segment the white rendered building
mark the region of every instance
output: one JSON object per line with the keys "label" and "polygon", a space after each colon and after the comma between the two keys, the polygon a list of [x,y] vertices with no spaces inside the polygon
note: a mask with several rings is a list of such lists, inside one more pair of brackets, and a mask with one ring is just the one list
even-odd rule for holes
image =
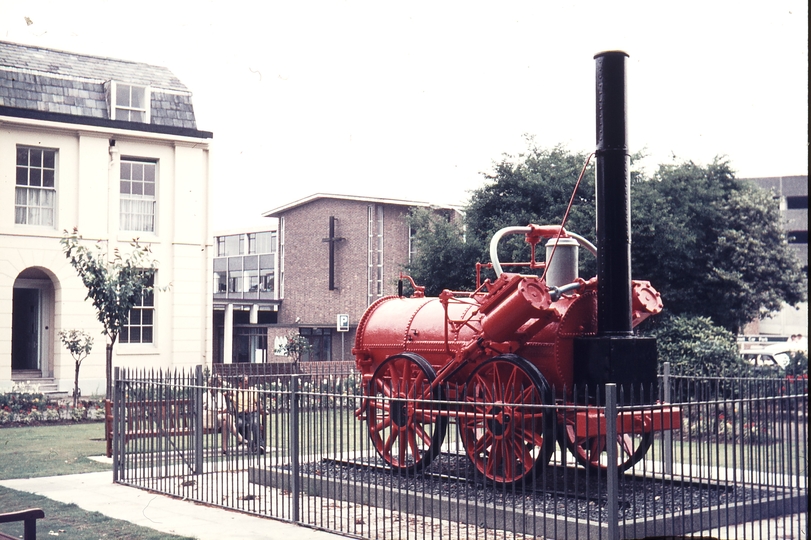
{"label": "white rendered building", "polygon": [[59,330],[82,329],[95,337],[93,352],[81,365],[80,384],[82,396],[105,394],[105,338],[85,288],[63,254],[60,243],[63,233],[76,227],[88,244],[99,242],[111,256],[116,248],[127,254],[133,237],[150,246],[158,265],[155,284],[171,288],[156,293],[131,312],[130,323],[114,347],[114,367],[182,367],[211,363],[211,243],[209,229],[210,146],[212,134],[197,129],[189,91],[167,68],[0,42],[0,287],[0,391],[22,380],[68,392],[73,388],[74,360],[58,339]]}

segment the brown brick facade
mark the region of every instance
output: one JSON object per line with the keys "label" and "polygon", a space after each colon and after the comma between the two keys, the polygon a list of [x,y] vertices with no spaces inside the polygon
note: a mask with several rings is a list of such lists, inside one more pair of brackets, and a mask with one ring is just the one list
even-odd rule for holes
{"label": "brown brick facade", "polygon": [[[350,358],[355,329],[368,304],[369,208],[383,206],[383,295],[396,294],[399,274],[408,261],[409,231],[407,220],[409,206],[361,200],[349,200],[324,197],[277,214],[283,222],[284,246],[284,293],[279,314],[279,325],[288,329],[296,327],[332,328],[332,359]],[[334,290],[329,290],[329,242],[324,241],[329,235],[329,223],[331,215],[336,218],[334,237],[343,239],[335,242]],[[337,314],[349,314],[350,330],[343,338],[343,352],[340,332],[335,331]]]}
{"label": "brown brick facade", "polygon": [[[221,258],[227,258],[227,292],[215,292],[215,322],[214,337],[217,362],[266,362],[270,364],[287,364],[292,360],[276,353],[277,348],[290,333],[304,335],[316,348],[303,361],[329,359],[333,362],[351,362],[356,328],[368,305],[379,297],[397,294],[399,275],[408,263],[410,243],[408,217],[412,207],[435,208],[426,203],[356,196],[316,194],[268,212],[263,216],[279,220],[272,249],[259,235],[270,234],[270,230],[258,231],[232,231],[216,238]],[[261,258],[275,255],[275,283],[263,279]],[[330,287],[330,219],[334,218],[334,248],[333,287]],[[338,314],[348,314],[349,332],[337,332],[336,321]],[[215,261],[215,283],[224,284],[224,263]],[[255,265],[248,268],[253,253],[259,253],[260,265],[258,285]],[[272,298],[257,297],[251,288],[259,288],[259,295],[271,292]],[[441,207],[437,211],[457,215],[451,207]],[[382,271],[378,271],[377,261],[382,261]],[[231,267],[234,258],[239,265]]]}

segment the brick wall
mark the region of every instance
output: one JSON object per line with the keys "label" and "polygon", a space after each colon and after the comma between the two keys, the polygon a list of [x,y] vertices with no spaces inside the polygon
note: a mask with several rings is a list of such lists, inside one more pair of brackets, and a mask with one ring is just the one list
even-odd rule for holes
{"label": "brick wall", "polygon": [[[308,326],[335,328],[337,313],[349,313],[350,331],[343,338],[343,352],[340,333],[332,332],[332,359],[350,358],[357,324],[367,306],[368,202],[336,199],[317,199],[310,203],[284,212],[285,227],[284,296],[279,314],[279,324],[287,327]],[[407,206],[384,205],[384,260],[383,295],[396,295],[399,272],[407,262],[408,244]],[[329,216],[336,217],[335,237],[344,239],[335,244],[334,291],[329,291],[329,243],[322,240],[329,236]]]}

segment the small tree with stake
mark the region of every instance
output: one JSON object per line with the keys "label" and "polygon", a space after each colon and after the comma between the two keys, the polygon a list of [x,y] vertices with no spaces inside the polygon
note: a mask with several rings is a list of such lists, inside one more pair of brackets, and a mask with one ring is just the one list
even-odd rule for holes
{"label": "small tree with stake", "polygon": [[308,339],[296,331],[290,331],[285,337],[284,343],[278,347],[276,353],[291,358],[294,364],[297,365],[303,355],[309,353],[313,348]]}
{"label": "small tree with stake", "polygon": [[102,333],[107,336],[106,353],[106,399],[112,399],[112,361],[113,349],[122,328],[128,321],[130,310],[138,304],[143,295],[152,291],[153,287],[149,285],[152,274],[157,266],[157,262],[151,259],[151,251],[148,245],[141,245],[136,238],[131,242],[132,252],[124,258],[116,247],[112,257],[108,259],[103,242],[98,242],[93,250],[82,244],[78,231],[75,227],[73,232],[64,231],[63,237],[60,241],[65,255],[78,274],[88,291],[86,298],[91,300],[96,310],[98,319],[103,325]]}
{"label": "small tree with stake", "polygon": [[74,388],[73,397],[73,405],[75,409],[78,405],[79,391],[79,382],[78,382],[81,363],[91,352],[93,345],[93,337],[84,331],[72,329],[73,330],[64,330],[59,332],[59,337],[74,359],[75,363]]}

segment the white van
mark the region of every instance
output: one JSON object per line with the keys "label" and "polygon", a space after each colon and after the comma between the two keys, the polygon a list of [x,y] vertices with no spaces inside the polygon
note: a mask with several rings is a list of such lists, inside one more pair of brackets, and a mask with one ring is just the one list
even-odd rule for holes
{"label": "white van", "polygon": [[785,368],[790,362],[791,353],[797,350],[796,344],[789,342],[779,342],[768,345],[752,347],[741,351],[742,358],[749,363],[756,366],[775,367]]}

